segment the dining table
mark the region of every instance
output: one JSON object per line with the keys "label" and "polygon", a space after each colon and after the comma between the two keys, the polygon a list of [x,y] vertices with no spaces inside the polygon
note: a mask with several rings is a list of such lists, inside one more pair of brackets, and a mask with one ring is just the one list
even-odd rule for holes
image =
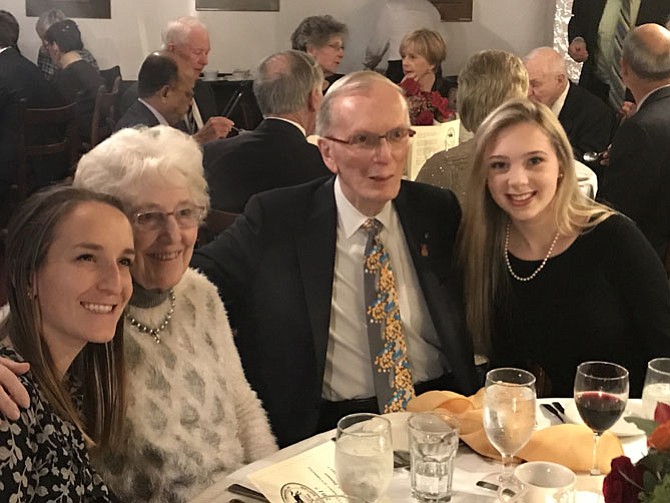
{"label": "dining table", "polygon": [[[238,484],[251,489],[256,489],[248,477],[252,473],[293,457],[326,442],[332,442],[336,430],[331,430],[316,435],[280,450],[265,458],[256,461],[226,475],[220,477],[208,488],[191,500],[191,503],[235,502],[256,503],[260,500],[230,492],[228,488],[233,484]],[[453,478],[451,503],[495,503],[498,499],[495,491],[479,487],[476,483],[489,475],[500,471],[501,466],[500,461],[480,456],[461,441],[456,457]],[[379,503],[412,503],[416,501],[412,496],[410,486],[410,473],[408,468],[396,468],[389,489]],[[602,486],[604,476],[592,476],[587,473],[577,473],[576,492],[575,503],[603,503]],[[571,421],[561,414],[561,418],[544,408],[543,404],[560,403],[565,408],[574,410],[574,404],[571,398],[543,398],[537,400],[536,430]],[[634,462],[644,456],[647,451],[645,435],[641,432],[636,435],[628,435],[620,438],[625,454]],[[629,407],[636,411],[640,411],[640,399],[629,400]]]}

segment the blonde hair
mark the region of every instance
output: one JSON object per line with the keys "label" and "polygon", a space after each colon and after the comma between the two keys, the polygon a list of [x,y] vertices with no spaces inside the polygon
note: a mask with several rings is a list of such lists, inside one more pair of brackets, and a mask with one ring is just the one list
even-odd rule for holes
{"label": "blonde hair", "polygon": [[505,51],[495,50],[481,51],[470,57],[458,77],[457,102],[458,112],[464,127],[471,132],[476,132],[483,120],[496,108],[509,99],[527,96],[529,81],[528,74],[522,60],[518,57]]}
{"label": "blonde hair", "polygon": [[554,114],[545,105],[533,103],[526,98],[518,98],[506,102],[491,113],[483,122],[475,135],[475,148],[467,191],[468,195],[463,207],[463,218],[458,236],[458,258],[464,273],[464,288],[467,327],[472,337],[476,353],[489,355],[491,348],[495,297],[509,289],[508,275],[504,273],[504,241],[508,216],[494,201],[487,187],[487,165],[484,158],[489,148],[494,145],[503,130],[516,125],[526,123],[534,124],[548,137],[558,161],[559,171],[562,175],[552,202],[554,220],[560,233],[564,235],[572,235],[586,232],[614,214],[613,210],[590,199],[584,195],[578,185],[571,146],[563,129]]}
{"label": "blonde hair", "polygon": [[447,54],[447,48],[443,38],[438,32],[426,29],[420,29],[405,35],[400,44],[399,51],[402,58],[411,46],[416,53],[424,57],[428,63],[435,66],[434,73],[437,69],[446,58]]}

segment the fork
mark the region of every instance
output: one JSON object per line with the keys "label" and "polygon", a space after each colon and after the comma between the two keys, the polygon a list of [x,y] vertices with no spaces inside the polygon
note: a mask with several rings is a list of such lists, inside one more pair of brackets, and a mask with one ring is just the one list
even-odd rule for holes
{"label": "fork", "polygon": [[542,403],[541,405],[544,409],[548,411],[560,420],[561,423],[565,423],[565,419],[564,418],[561,414],[555,407],[550,404],[546,403]]}

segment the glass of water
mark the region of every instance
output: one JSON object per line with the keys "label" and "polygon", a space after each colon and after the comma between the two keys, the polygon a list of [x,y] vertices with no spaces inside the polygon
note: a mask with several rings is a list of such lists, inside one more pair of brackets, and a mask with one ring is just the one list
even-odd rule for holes
{"label": "glass of water", "polygon": [[460,422],[454,417],[444,412],[435,411],[414,414],[408,419],[411,483],[413,495],[419,502],[446,502],[451,500],[451,489],[455,457],[458,449],[459,440]]}
{"label": "glass of water", "polygon": [[658,404],[662,403],[670,406],[670,358],[656,358],[649,361],[646,374],[642,396],[642,403],[644,416],[649,419],[654,419],[654,414]]}
{"label": "glass of water", "polygon": [[535,376],[531,373],[517,368],[500,368],[489,371],[486,376],[483,415],[484,428],[488,439],[502,456],[502,471],[498,479],[499,485],[498,497],[502,501],[506,501],[505,496],[517,492],[520,488],[513,474],[512,462],[514,456],[529,440],[534,429],[536,408]]}
{"label": "glass of water", "polygon": [[362,499],[369,503],[373,503],[383,496],[389,487],[393,474],[393,451],[390,421],[380,415],[367,413],[359,413],[343,417],[337,424],[335,455],[335,468],[338,481],[340,486],[346,495],[354,496]]}

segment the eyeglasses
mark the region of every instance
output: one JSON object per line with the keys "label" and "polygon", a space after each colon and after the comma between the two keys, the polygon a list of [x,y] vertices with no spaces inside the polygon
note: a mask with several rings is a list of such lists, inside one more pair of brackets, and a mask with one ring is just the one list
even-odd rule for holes
{"label": "eyeglasses", "polygon": [[362,132],[354,134],[347,140],[345,140],[329,136],[324,136],[324,138],[340,143],[349,145],[355,148],[364,149],[376,149],[380,144],[382,139],[386,139],[390,146],[400,145],[405,139],[413,137],[417,132],[409,128],[398,127],[390,130],[384,134],[380,134],[369,132]]}
{"label": "eyeglasses", "polygon": [[134,213],[132,216],[132,222],[139,230],[148,231],[158,230],[164,228],[170,215],[174,216],[178,226],[183,229],[193,228],[199,225],[202,220],[204,213],[204,207],[188,204],[176,207],[173,212],[150,211]]}

